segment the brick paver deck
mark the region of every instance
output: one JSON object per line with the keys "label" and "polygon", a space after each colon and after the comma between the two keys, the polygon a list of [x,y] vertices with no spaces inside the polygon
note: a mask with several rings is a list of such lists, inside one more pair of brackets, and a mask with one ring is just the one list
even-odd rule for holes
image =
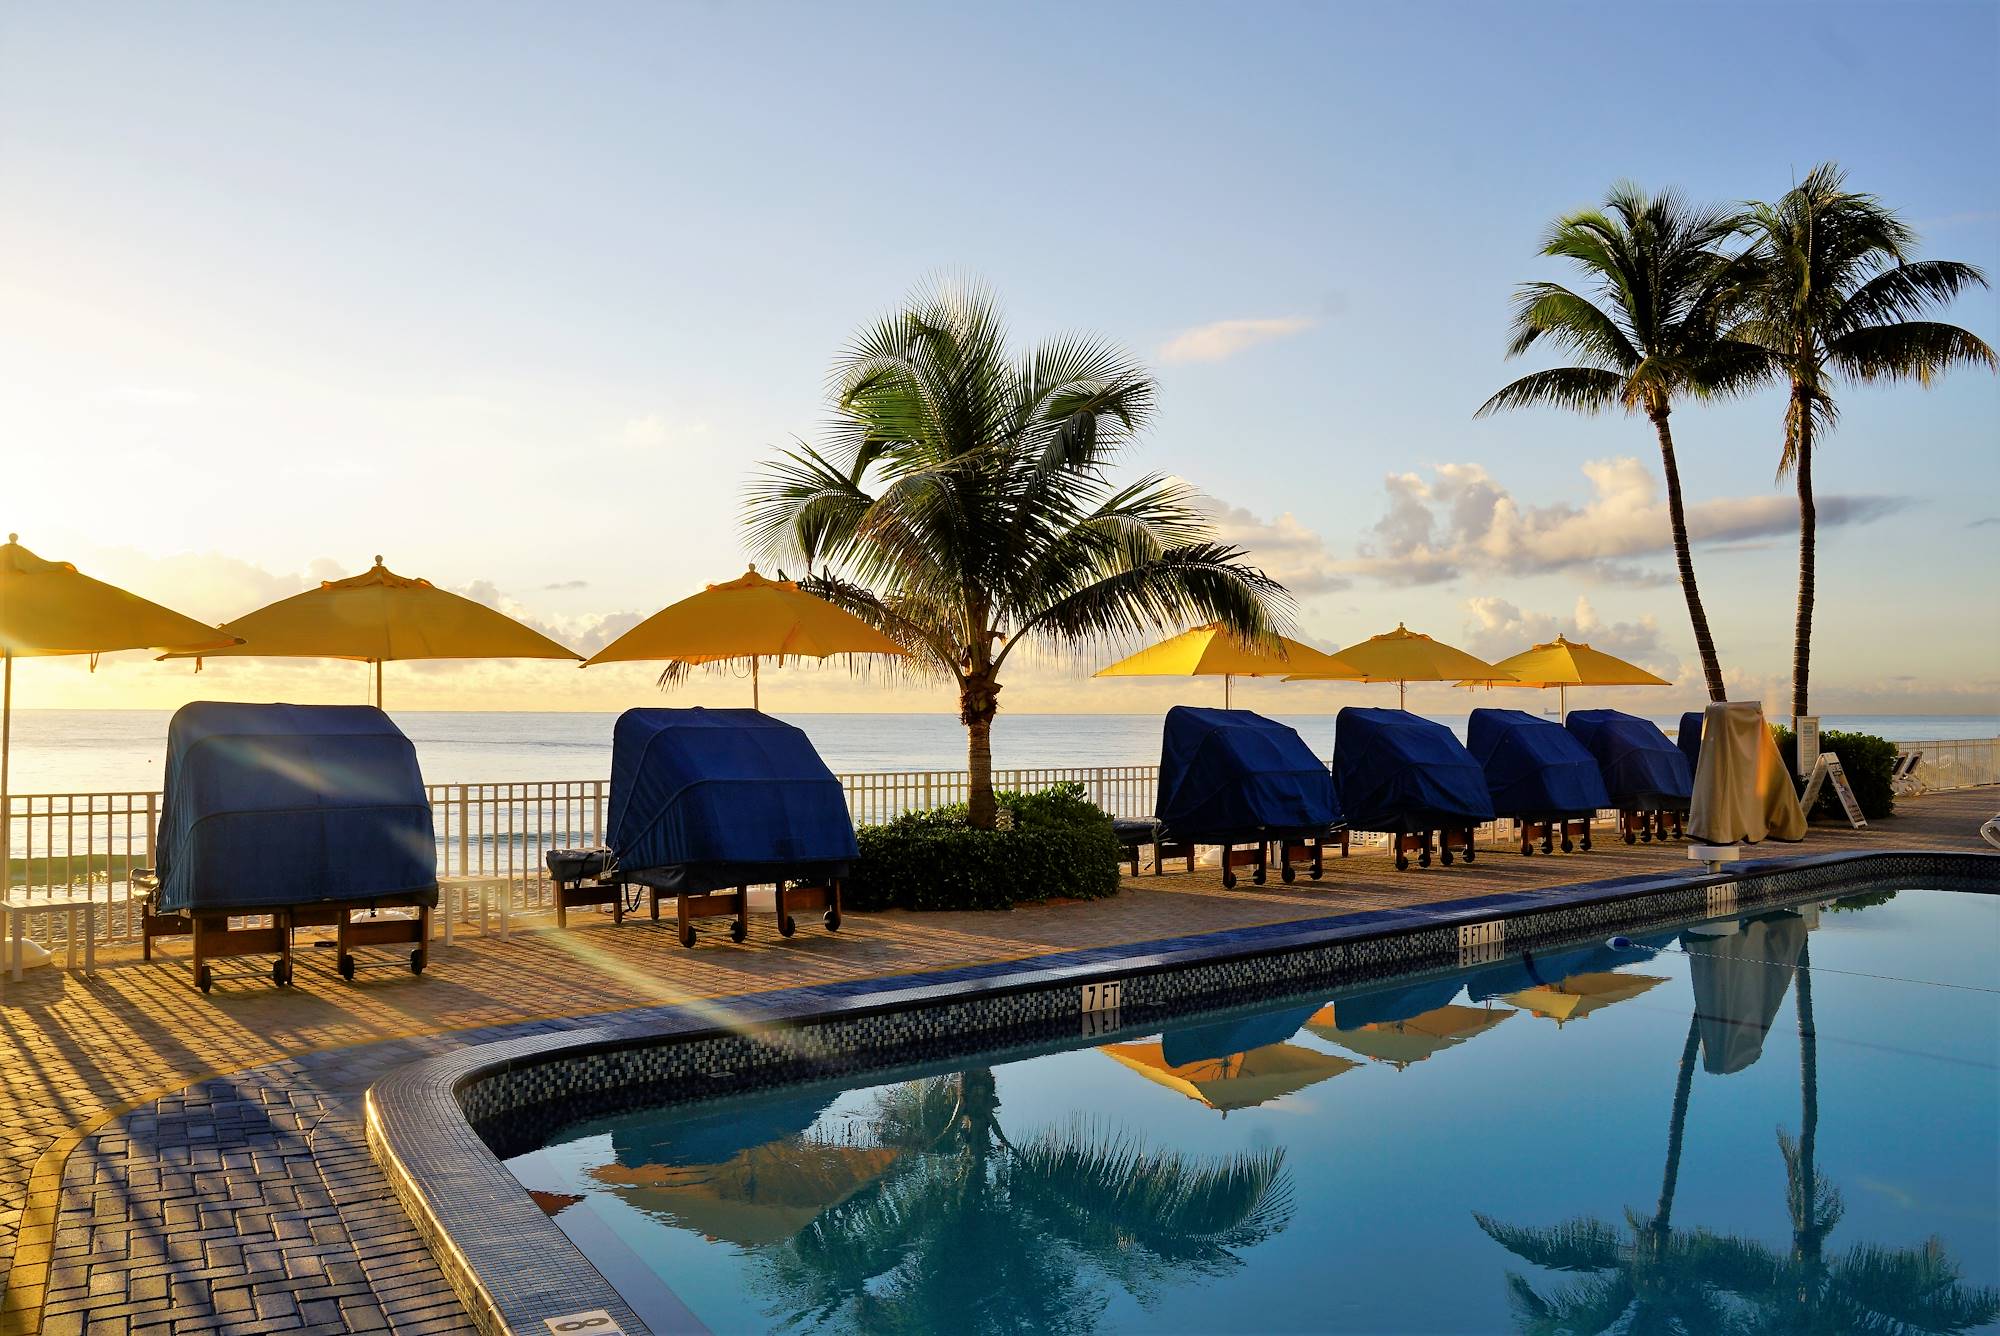
{"label": "brick paver deck", "polygon": [[[711,932],[693,952],[679,948],[667,926],[589,916],[566,932],[532,920],[508,942],[462,934],[422,978],[386,969],[345,985],[333,974],[331,953],[302,947],[296,988],[275,990],[263,976],[223,981],[206,997],[192,991],[182,959],[145,964],[127,947],[102,952],[94,981],[45,968],[0,992],[0,1264],[8,1267],[2,1331],[462,1331],[465,1317],[368,1155],[361,1129],[361,1094],[386,1069],[526,1021],[563,1029],[603,1013],[863,977],[891,975],[1323,915],[1686,867],[1684,845],[1627,847],[1603,838],[1592,854],[1523,858],[1502,845],[1483,850],[1477,864],[1397,873],[1379,852],[1331,862],[1325,881],[1222,889],[1215,871],[1131,879],[1115,900],[1030,907],[1006,914],[851,915],[837,937],[806,923],[787,941],[765,916],[740,948]],[[1992,789],[1925,796],[1867,833],[1816,827],[1803,852],[1870,847],[1983,848],[1974,831],[2000,800]]]}

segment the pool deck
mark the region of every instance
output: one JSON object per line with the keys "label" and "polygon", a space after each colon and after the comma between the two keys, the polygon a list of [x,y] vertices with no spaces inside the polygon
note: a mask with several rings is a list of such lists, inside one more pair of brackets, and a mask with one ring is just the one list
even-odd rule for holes
{"label": "pool deck", "polygon": [[[329,953],[302,946],[294,989],[275,990],[264,976],[220,981],[208,997],[192,991],[182,955],[144,964],[135,948],[104,949],[90,981],[51,967],[0,987],[0,1023],[9,1047],[0,1088],[0,1265],[7,1268],[0,1332],[471,1330],[464,1312],[367,1151],[361,1097],[377,1077],[411,1060],[528,1029],[568,1030],[631,1008],[705,1003],[803,985],[878,978],[1373,909],[1398,908],[1581,881],[1688,869],[1685,844],[1627,847],[1601,835],[1593,853],[1522,858],[1511,846],[1483,847],[1476,865],[1396,872],[1381,852],[1333,860],[1323,881],[1222,888],[1214,870],[1133,878],[1114,900],[1034,906],[1007,913],[851,914],[838,936],[809,920],[787,941],[764,915],[741,947],[714,931],[688,952],[665,925],[579,913],[565,932],[548,919],[517,919],[510,941],[462,932],[420,979],[399,970],[366,971],[352,986],[336,978]],[[1865,832],[1817,826],[1804,844],[1769,851],[1817,854],[1876,849],[1984,850],[1975,828],[2000,805],[2000,790],[1986,788],[1904,799],[1901,814]]]}

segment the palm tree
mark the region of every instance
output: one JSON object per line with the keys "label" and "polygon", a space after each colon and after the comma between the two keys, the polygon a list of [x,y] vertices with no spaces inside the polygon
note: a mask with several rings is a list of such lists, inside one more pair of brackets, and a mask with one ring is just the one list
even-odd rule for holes
{"label": "palm tree", "polygon": [[1719,336],[1744,279],[1742,267],[1721,249],[1736,232],[1740,221],[1727,211],[1691,205],[1673,191],[1650,194],[1629,182],[1611,189],[1602,208],[1565,215],[1552,224],[1541,254],[1571,261],[1587,275],[1593,295],[1581,294],[1555,282],[1531,282],[1517,288],[1508,356],[1519,356],[1546,339],[1577,362],[1523,376],[1490,397],[1475,417],[1507,409],[1547,405],[1591,414],[1612,407],[1645,414],[1654,426],[1663,466],[1673,549],[1707,688],[1713,701],[1726,699],[1722,673],[1695,579],[1670,417],[1676,399],[1734,392],[1752,384],[1762,365],[1756,353]]}
{"label": "palm tree", "polygon": [[1145,1302],[1168,1285],[1211,1276],[1240,1264],[1237,1252],[1283,1229],[1291,1207],[1282,1149],[1204,1162],[1172,1152],[1158,1152],[1082,1124],[1043,1131],[1020,1145],[1000,1126],[998,1088],[989,1068],[895,1086],[878,1097],[868,1123],[870,1141],[902,1152],[889,1173],[861,1193],[830,1208],[765,1259],[773,1319],[781,1326],[824,1324],[848,1308],[853,1324],[874,1331],[1083,1332],[1093,1328],[1099,1308],[1087,1283],[1090,1272],[1102,1273]]}
{"label": "palm tree", "polygon": [[1816,510],[1812,474],[1814,441],[1838,418],[1832,390],[1837,377],[1865,383],[1914,380],[1926,387],[1939,372],[1960,364],[2000,367],[1993,349],[1968,331],[1950,324],[1914,318],[1987,281],[1978,268],[1960,262],[1909,259],[1916,234],[1874,196],[1851,191],[1839,166],[1825,162],[1774,204],[1752,204],[1748,220],[1757,275],[1751,316],[1732,331],[1732,337],[1764,349],[1775,372],[1790,382],[1778,477],[1794,473],[1800,505],[1800,564],[1793,665],[1793,715],[1807,715],[1811,631],[1815,593]]}
{"label": "palm tree", "polygon": [[990,746],[1003,668],[1014,651],[1031,643],[1070,653],[1103,642],[1218,620],[1244,640],[1270,634],[1285,591],[1215,536],[1188,486],[1155,474],[1115,486],[1108,469],[1151,418],[1156,387],[1145,370],[1119,349],[1092,337],[1066,336],[1011,356],[994,298],[983,288],[946,284],[916,291],[901,309],[862,331],[838,359],[832,376],[834,419],[823,447],[802,444],[767,467],[749,491],[745,514],[752,543],[773,559],[805,562],[808,588],[875,624],[910,650],[913,670],[955,684],[968,739],[971,823],[995,825]]}

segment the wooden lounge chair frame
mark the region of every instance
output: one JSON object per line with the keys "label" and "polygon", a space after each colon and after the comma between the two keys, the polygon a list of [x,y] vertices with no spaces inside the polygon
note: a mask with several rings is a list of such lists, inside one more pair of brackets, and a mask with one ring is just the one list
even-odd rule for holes
{"label": "wooden lounge chair frame", "polygon": [[[624,885],[636,886],[648,898],[650,919],[659,921],[662,898],[674,900],[677,936],[682,946],[693,948],[699,935],[694,924],[703,919],[730,918],[729,938],[740,945],[748,936],[750,884],[702,892],[684,892],[663,886],[644,872],[618,874],[620,895]],[[789,938],[797,932],[796,914],[819,910],[826,930],[837,933],[842,923],[840,878],[811,881],[781,878],[774,882],[774,909],[781,937]],[[622,911],[614,909],[614,922],[622,922]]]}
{"label": "wooden lounge chair frame", "polygon": [[1429,867],[1432,860],[1434,835],[1439,859],[1443,866],[1450,866],[1456,856],[1469,864],[1476,860],[1476,826],[1467,825],[1390,832],[1397,871],[1407,871],[1410,861],[1409,855],[1414,853],[1419,867]]}
{"label": "wooden lounge chair frame", "polygon": [[1618,813],[1618,830],[1625,844],[1660,842],[1684,837],[1685,810],[1658,808],[1619,808]]}
{"label": "wooden lounge chair frame", "polygon": [[[1253,842],[1234,841],[1221,843],[1222,885],[1232,889],[1237,883],[1236,868],[1253,867],[1252,882],[1258,886],[1267,883],[1273,844],[1278,846],[1277,860],[1283,882],[1294,883],[1302,862],[1313,880],[1320,880],[1324,873],[1324,849],[1337,843],[1343,858],[1349,855],[1350,835],[1345,827],[1337,827],[1324,834],[1261,838]],[[1166,860],[1184,857],[1188,872],[1195,871],[1199,843],[1177,840],[1163,833],[1153,843],[1155,875],[1163,874]],[[1136,849],[1127,848],[1136,877],[1138,865]]]}
{"label": "wooden lounge chair frame", "polygon": [[[274,956],[269,977],[279,988],[293,983],[292,933],[297,927],[335,926],[337,931],[337,969],[342,978],[351,981],[362,964],[353,953],[356,947],[411,945],[407,966],[412,974],[421,974],[427,962],[431,907],[420,894],[246,909],[238,913],[200,910],[166,913],[151,913],[150,900],[157,886],[134,876],[146,904],[142,911],[142,959],[151,962],[155,939],[186,936],[191,940],[190,967],[196,989],[209,993],[215,978],[213,961],[254,956]],[[354,914],[381,908],[415,908],[417,915],[355,920]],[[232,927],[231,919],[267,918],[270,923]]]}
{"label": "wooden lounge chair frame", "polygon": [[1535,842],[1539,840],[1542,854],[1551,854],[1558,839],[1562,852],[1569,853],[1578,847],[1587,852],[1592,848],[1590,817],[1581,818],[1559,817],[1532,818],[1516,817],[1514,822],[1522,856],[1533,854]]}

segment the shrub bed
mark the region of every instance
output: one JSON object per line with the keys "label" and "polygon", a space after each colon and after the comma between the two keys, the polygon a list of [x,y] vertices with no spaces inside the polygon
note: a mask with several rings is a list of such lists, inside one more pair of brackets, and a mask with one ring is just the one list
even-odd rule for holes
{"label": "shrub bed", "polygon": [[854,909],[996,910],[1052,898],[1094,899],[1118,893],[1120,852],[1109,815],[1086,799],[1082,785],[1070,783],[1031,793],[1000,792],[1001,830],[978,830],[967,824],[964,803],[914,813],[858,831],[859,856],[844,892],[845,902]]}
{"label": "shrub bed", "polygon": [[[1899,752],[1895,743],[1878,736],[1862,733],[1821,730],[1820,750],[1837,754],[1865,817],[1874,820],[1891,816],[1895,806],[1891,775]],[[1827,784],[1808,819],[1847,820],[1832,785]],[[1781,725],[1774,727],[1778,748],[1789,773],[1796,775],[1797,742],[1790,729]]]}

